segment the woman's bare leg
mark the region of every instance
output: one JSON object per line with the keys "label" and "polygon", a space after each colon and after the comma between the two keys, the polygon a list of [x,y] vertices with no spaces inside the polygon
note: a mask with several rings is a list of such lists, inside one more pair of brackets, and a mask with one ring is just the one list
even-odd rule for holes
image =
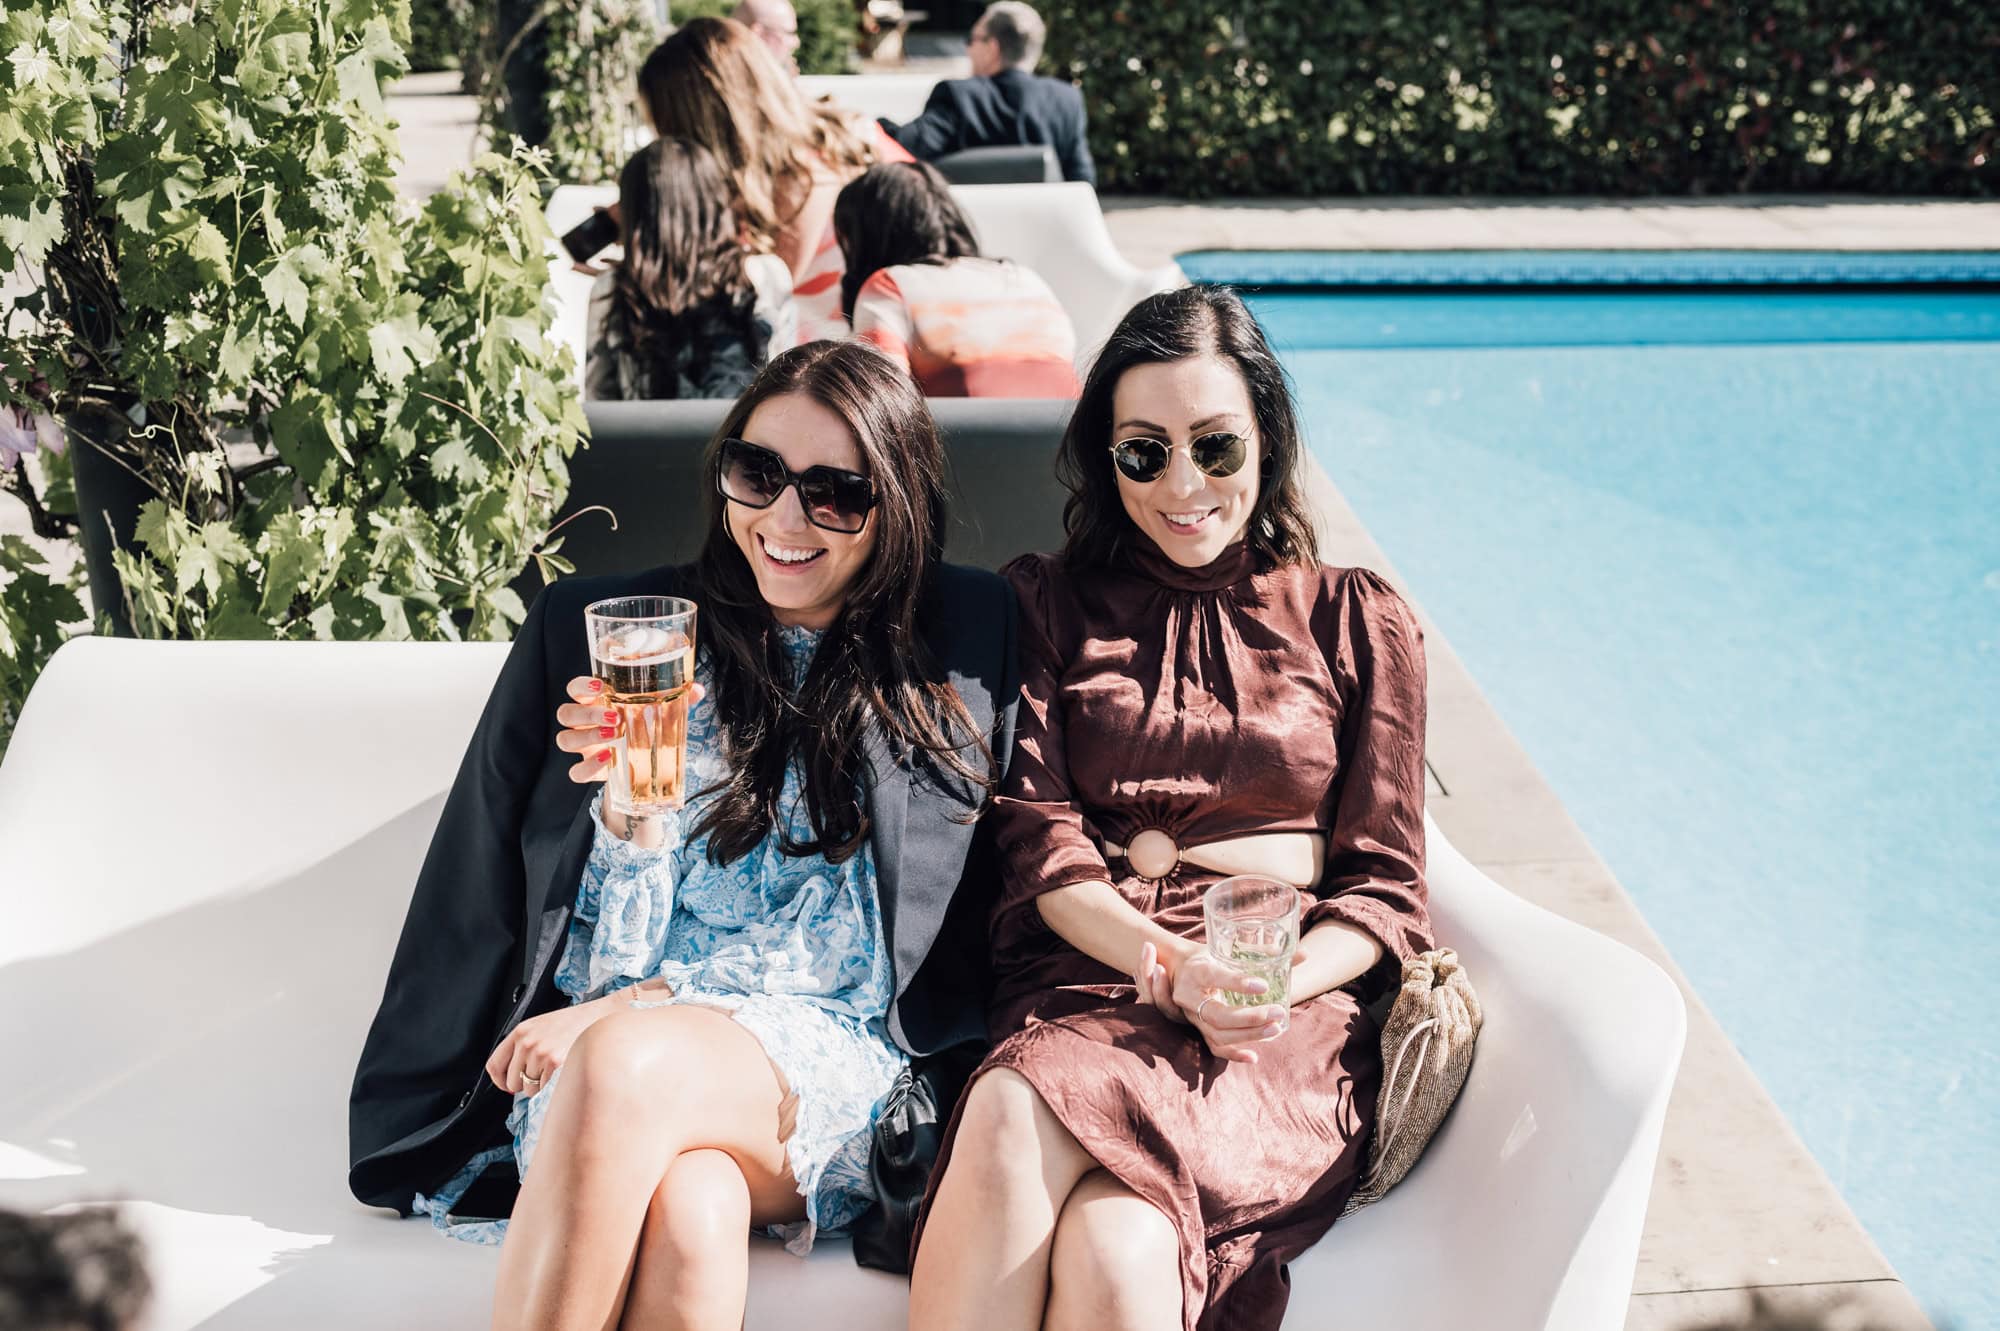
{"label": "woman's bare leg", "polygon": [[564,1066],[501,1251],[493,1320],[496,1331],[530,1327],[540,1331],[606,1331],[617,1326],[654,1195],[684,1152],[722,1151],[737,1165],[750,1195],[752,1208],[773,1220],[802,1218],[804,1205],[790,1181],[780,1122],[784,1088],[758,1040],[724,1013],[685,1005],[620,1012],[593,1025],[578,1040]]}
{"label": "woman's bare leg", "polygon": [[1182,1284],[1177,1230],[1166,1215],[1104,1170],[1094,1170],[1071,1191],[1057,1221],[1051,1262],[1050,1293],[1043,1331],[1156,1331],[1182,1326]]}
{"label": "woman's bare leg", "polygon": [[753,1222],[752,1192],[742,1171],[728,1154],[713,1149],[686,1152],[677,1158],[651,1199],[624,1307],[622,1331],[703,1331],[707,1328],[739,1329],[744,1316],[748,1260],[746,1234]]}
{"label": "woman's bare leg", "polygon": [[1026,1079],[1008,1069],[993,1069],[974,1081],[961,1117],[951,1159],[930,1210],[912,1274],[910,1325],[913,1331],[1039,1331],[1049,1293],[1050,1253],[1058,1216],[1078,1181],[1097,1166]]}

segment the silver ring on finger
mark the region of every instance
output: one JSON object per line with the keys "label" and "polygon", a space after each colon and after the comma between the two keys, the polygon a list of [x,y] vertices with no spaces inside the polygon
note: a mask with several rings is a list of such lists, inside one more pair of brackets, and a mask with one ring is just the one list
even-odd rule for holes
{"label": "silver ring on finger", "polygon": [[1214,994],[1204,995],[1197,1007],[1195,1015],[1195,1019],[1198,1024],[1204,1021],[1204,1012],[1207,1004],[1214,1000]]}
{"label": "silver ring on finger", "polygon": [[523,1074],[524,1083],[536,1085],[540,1085],[544,1079],[542,1077]]}

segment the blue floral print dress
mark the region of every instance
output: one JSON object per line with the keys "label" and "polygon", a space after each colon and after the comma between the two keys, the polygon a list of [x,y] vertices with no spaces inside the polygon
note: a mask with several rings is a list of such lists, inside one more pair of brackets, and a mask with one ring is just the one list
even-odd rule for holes
{"label": "blue floral print dress", "polygon": [[[894,991],[869,846],[837,865],[820,856],[787,857],[775,829],[755,850],[730,865],[710,861],[705,836],[688,836],[730,775],[714,709],[704,704],[690,712],[687,757],[691,796],[657,848],[636,847],[605,830],[594,799],[595,840],[578,891],[556,985],[575,1002],[587,1001],[658,976],[672,996],[634,1007],[689,1003],[724,1009],[757,1037],[796,1098],[796,1125],[786,1144],[790,1167],[806,1206],[806,1220],[769,1231],[797,1255],[808,1253],[817,1232],[851,1226],[874,1200],[869,1179],[870,1128],[907,1057],[889,1038],[884,1020]],[[418,1196],[416,1209],[452,1236],[489,1245],[501,1242],[507,1221],[460,1219],[449,1212],[475,1178],[511,1149],[502,1145],[475,1157],[432,1197]],[[516,1163],[525,1179],[561,1069],[534,1094],[517,1096],[508,1120]],[[779,802],[794,840],[812,837],[801,764],[793,762]],[[788,626],[779,635],[794,690],[802,680],[821,635]],[[713,687],[705,655],[697,664],[696,680]]]}

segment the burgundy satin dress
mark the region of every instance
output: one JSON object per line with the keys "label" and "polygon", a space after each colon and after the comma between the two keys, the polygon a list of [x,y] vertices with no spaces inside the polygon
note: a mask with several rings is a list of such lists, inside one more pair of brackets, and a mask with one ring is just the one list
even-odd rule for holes
{"label": "burgundy satin dress", "polygon": [[[1117,568],[1070,569],[1053,556],[1028,556],[1006,569],[1021,601],[1022,706],[1012,767],[992,811],[1006,884],[992,922],[996,986],[988,1067],[1022,1074],[1099,1164],[1173,1220],[1178,1233],[1186,1331],[1262,1331],[1279,1326],[1289,1292],[1283,1265],[1325,1234],[1358,1180],[1381,1074],[1378,1026],[1363,1006],[1398,983],[1401,960],[1432,946],[1423,875],[1425,675],[1421,632],[1403,600],[1369,570],[1290,566],[1264,569],[1241,543],[1201,570],[1180,568],[1143,537]],[[1363,930],[1384,945],[1383,961],[1354,983],[1294,1007],[1290,1028],[1247,1066],[1217,1058],[1193,1030],[1138,1002],[1129,979],[1072,948],[1043,923],[1035,899],[1070,884],[1110,880],[1127,900],[1179,936],[1203,938],[1202,892],[1221,876],[1186,864],[1159,881],[1138,878],[1102,851],[1153,827],[1183,846],[1264,832],[1320,832],[1328,841],[1324,877],[1302,896],[1301,930],[1335,919]],[[940,1160],[948,1166],[956,1118]]]}

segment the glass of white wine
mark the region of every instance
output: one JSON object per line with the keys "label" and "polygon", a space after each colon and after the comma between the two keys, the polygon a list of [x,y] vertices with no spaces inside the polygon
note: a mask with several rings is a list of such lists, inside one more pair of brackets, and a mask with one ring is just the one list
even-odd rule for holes
{"label": "glass of white wine", "polygon": [[1268,987],[1265,993],[1252,995],[1229,989],[1221,990],[1219,996],[1232,1006],[1275,1005],[1285,1014],[1279,1020],[1280,1030],[1289,1027],[1289,981],[1299,938],[1299,890],[1286,882],[1259,875],[1238,875],[1220,880],[1206,891],[1204,905],[1208,949],[1214,957],[1248,976],[1264,980]]}

